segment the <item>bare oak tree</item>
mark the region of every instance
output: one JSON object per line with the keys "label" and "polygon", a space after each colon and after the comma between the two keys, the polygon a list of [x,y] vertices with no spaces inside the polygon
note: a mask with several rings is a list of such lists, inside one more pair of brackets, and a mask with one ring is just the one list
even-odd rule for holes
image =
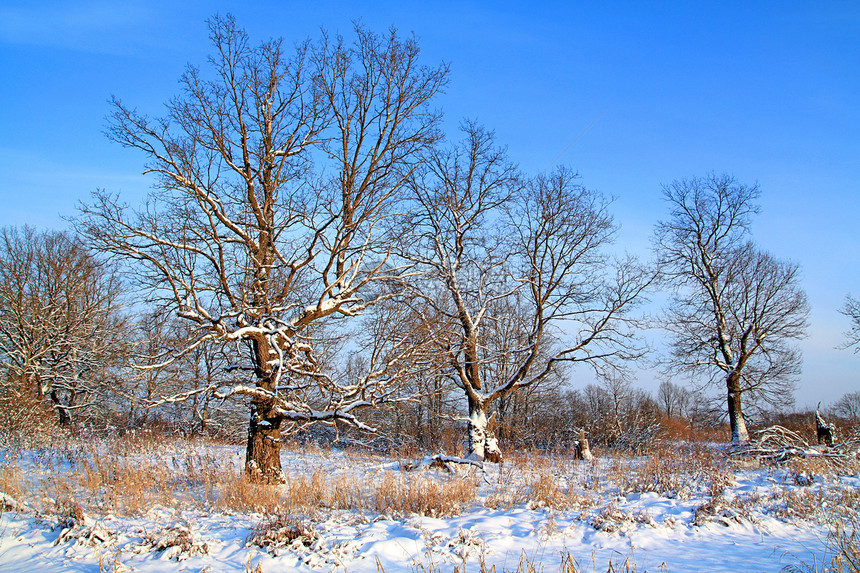
{"label": "bare oak tree", "polygon": [[125,320],[121,312],[121,283],[113,267],[97,260],[69,233],[48,231],[41,232],[29,227],[5,228],[0,231],[0,364],[6,371],[5,383],[22,385],[21,389],[54,407],[61,425],[71,425],[73,412],[90,406],[101,394],[102,383],[111,367],[117,365],[123,353],[123,331]]}
{"label": "bare oak tree", "polygon": [[[617,266],[615,276],[607,276],[608,261],[604,251],[615,230],[604,197],[577,184],[576,175],[565,169],[524,182],[494,142],[492,134],[468,122],[462,144],[436,150],[409,182],[412,192],[412,218],[400,256],[416,264],[422,274],[414,287],[421,299],[423,318],[436,326],[434,340],[446,363],[446,373],[462,391],[467,404],[469,456],[475,460],[497,460],[501,456],[496,439],[488,429],[488,412],[493,402],[546,377],[559,362],[585,362],[599,369],[639,353],[629,329],[632,325],[628,311],[650,281],[648,274],[628,259]],[[557,339],[560,345],[549,352]]]}
{"label": "bare oak tree", "polygon": [[236,366],[236,380],[226,387],[203,386],[171,400],[209,391],[222,398],[238,394],[248,397],[252,403],[245,468],[257,480],[281,480],[280,434],[283,423],[340,420],[362,427],[355,413],[387,395],[389,387],[407,367],[416,347],[405,344],[409,333],[393,324],[375,343],[364,372],[348,379],[342,377],[335,334],[377,302],[397,296],[396,284],[406,270],[389,262],[387,226],[401,190],[424,148],[436,141],[439,115],[429,105],[445,83],[447,68],[419,66],[417,44],[392,32],[383,37],[356,26],[354,43],[325,36],[316,44],[303,43],[290,52],[280,39],[253,45],[230,16],[210,20],[210,36],[215,49],[209,76],[190,66],[182,78],[183,94],[167,103],[167,116],[153,120],[115,100],[109,135],[114,141],[144,153],[148,173],[156,177],[156,190],[143,208],[132,212],[107,193],[98,193],[93,204],[83,206],[79,226],[99,249],[137,261],[138,278],[151,294],[197,327],[180,355],[212,341],[243,346],[248,362]]}
{"label": "bare oak tree", "polygon": [[750,219],[757,211],[758,187],[739,184],[731,176],[713,176],[676,181],[664,188],[664,196],[670,206],[670,218],[657,224],[655,240],[661,270],[674,289],[674,298],[663,318],[663,326],[671,336],[671,353],[668,364],[670,370],[708,374],[711,381],[724,384],[727,392],[727,409],[734,443],[748,440],[741,397],[784,403],[792,395],[794,379],[799,372],[802,357],[791,342],[805,336],[808,305],[805,293],[800,286],[799,269],[796,264],[779,260],[755,247],[748,239]]}

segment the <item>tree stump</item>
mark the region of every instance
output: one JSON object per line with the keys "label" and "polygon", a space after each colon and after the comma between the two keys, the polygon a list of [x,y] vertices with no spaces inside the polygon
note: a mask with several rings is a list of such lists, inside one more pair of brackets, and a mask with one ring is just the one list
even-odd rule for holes
{"label": "tree stump", "polygon": [[820,401],[815,413],[816,423],[816,431],[817,441],[819,445],[823,442],[828,447],[832,447],[834,442],[835,427],[832,423],[828,424],[820,415]]}
{"label": "tree stump", "polygon": [[580,429],[580,440],[574,443],[574,459],[590,461],[594,458],[590,450],[588,441],[585,437],[584,429]]}

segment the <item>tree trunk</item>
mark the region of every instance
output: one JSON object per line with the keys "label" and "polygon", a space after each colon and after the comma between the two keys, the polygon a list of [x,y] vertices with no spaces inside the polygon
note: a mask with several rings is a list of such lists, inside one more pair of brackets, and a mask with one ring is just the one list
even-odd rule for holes
{"label": "tree trunk", "polygon": [[732,443],[736,445],[749,440],[749,438],[744,418],[741,399],[742,393],[739,382],[740,376],[736,371],[732,371],[727,377],[727,400],[730,425],[732,436]]}
{"label": "tree trunk", "polygon": [[474,400],[469,396],[469,412],[468,435],[469,458],[480,461],[487,461],[498,463],[502,461],[501,453],[496,437],[489,429],[489,421],[486,414],[486,404]]}
{"label": "tree trunk", "polygon": [[280,425],[282,421],[280,417],[266,417],[259,412],[269,409],[265,404],[252,403],[246,452],[246,473],[251,480],[256,483],[284,483],[285,479],[282,469],[280,457],[281,443]]}
{"label": "tree trunk", "polygon": [[50,395],[50,398],[54,405],[59,417],[59,422],[60,426],[66,428],[70,427],[72,422],[71,415],[68,408],[62,402],[62,398],[57,390],[53,390]]}
{"label": "tree trunk", "polygon": [[[285,483],[286,479],[283,473],[280,459],[281,441],[280,427],[282,422],[282,417],[276,414],[274,405],[270,399],[261,398],[252,400],[251,405],[245,471],[250,480],[255,483]],[[257,377],[257,387],[271,393],[276,393],[275,380],[271,371],[265,368],[270,354],[268,347],[255,340],[254,347],[255,373]]]}
{"label": "tree trunk", "polygon": [[209,401],[208,396],[204,402],[204,406],[201,414],[200,427],[200,434],[205,436],[207,431],[207,420]]}

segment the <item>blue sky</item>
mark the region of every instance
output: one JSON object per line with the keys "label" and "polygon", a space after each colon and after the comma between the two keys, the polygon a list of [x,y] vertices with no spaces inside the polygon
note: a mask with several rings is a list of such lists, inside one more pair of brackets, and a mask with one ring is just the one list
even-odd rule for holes
{"label": "blue sky", "polygon": [[[777,256],[800,262],[812,307],[810,337],[802,343],[806,365],[797,396],[800,406],[833,401],[846,392],[860,390],[860,355],[836,349],[849,322],[837,311],[847,293],[860,294],[860,13],[858,2],[660,2],[489,2],[293,2],[98,1],[60,2],[0,0],[0,224],[62,227],[78,201],[98,187],[120,192],[132,204],[146,193],[149,182],[141,176],[142,157],[108,142],[102,134],[112,94],[148,113],[160,114],[163,102],[179,92],[178,79],[187,63],[203,64],[209,49],[205,19],[216,13],[233,13],[255,41],[279,35],[292,42],[316,36],[320,27],[348,33],[355,19],[380,32],[390,26],[418,35],[426,63],[450,62],[450,88],[440,101],[450,133],[465,116],[491,127],[525,170],[537,173],[560,161],[579,170],[584,184],[616,197],[613,210],[621,227],[618,248],[646,254],[651,230],[666,210],[660,196],[661,185],[679,178],[726,172],[746,183],[760,184],[762,212],[752,227],[757,243]],[[645,373],[642,385],[654,384]]]}

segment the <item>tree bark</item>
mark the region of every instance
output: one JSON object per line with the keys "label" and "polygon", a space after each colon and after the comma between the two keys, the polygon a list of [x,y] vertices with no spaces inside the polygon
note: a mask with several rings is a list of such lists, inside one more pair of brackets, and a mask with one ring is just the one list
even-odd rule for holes
{"label": "tree bark", "polygon": [[285,479],[282,469],[280,457],[281,443],[280,425],[282,421],[280,417],[266,417],[259,412],[269,409],[265,404],[253,403],[251,409],[246,455],[246,473],[251,480],[256,483],[284,483]]}
{"label": "tree bark", "polygon": [[[252,400],[251,405],[248,438],[246,452],[246,473],[253,483],[285,483],[285,478],[280,461],[281,437],[280,429],[283,418],[274,412],[274,406],[271,401],[263,398]],[[264,370],[263,366],[266,362],[268,349],[255,341],[255,355],[257,382],[258,387],[269,392],[276,392],[275,381],[271,373]]]}
{"label": "tree bark", "polygon": [[502,460],[501,452],[496,437],[489,428],[489,421],[486,412],[486,404],[476,400],[469,396],[469,413],[468,436],[469,458],[481,461],[487,461],[499,464]]}
{"label": "tree bark", "polygon": [[732,371],[727,377],[727,399],[730,427],[732,435],[732,443],[736,445],[749,440],[748,432],[746,427],[743,413],[741,400],[742,394],[739,381],[740,376],[736,371]]}
{"label": "tree bark", "polygon": [[71,415],[68,408],[62,403],[62,399],[58,391],[54,390],[50,393],[50,398],[58,414],[60,426],[66,428],[70,427],[72,423]]}

